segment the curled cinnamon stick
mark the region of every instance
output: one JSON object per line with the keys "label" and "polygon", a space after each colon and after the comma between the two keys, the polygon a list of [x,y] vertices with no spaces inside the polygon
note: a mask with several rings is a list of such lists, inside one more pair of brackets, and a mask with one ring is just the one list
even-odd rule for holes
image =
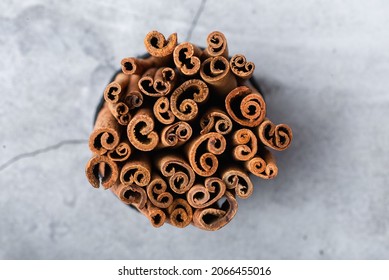
{"label": "curled cinnamon stick", "polygon": [[116,163],[106,156],[102,156],[94,155],[88,162],[86,166],[85,172],[88,180],[93,187],[99,188],[100,184],[101,179],[101,184],[105,189],[109,189],[114,185],[118,178],[119,171]]}
{"label": "curled cinnamon stick", "polygon": [[246,80],[251,78],[254,72],[255,68],[255,67],[254,63],[250,62],[247,61],[245,56],[241,54],[235,54],[230,60],[230,66],[231,70],[238,78]]}
{"label": "curled cinnamon stick", "polygon": [[218,31],[213,31],[215,32],[210,33],[207,38],[207,47],[204,52],[205,55],[213,57],[218,56],[222,56],[226,58],[228,58],[228,50],[227,41],[223,33]]}
{"label": "curled cinnamon stick", "polygon": [[[198,112],[198,107],[197,103],[202,103],[206,101],[209,94],[209,90],[207,85],[202,81],[198,79],[192,79],[185,82],[175,89],[170,98],[170,102],[171,110],[175,116],[179,119],[183,121],[191,121],[197,116]],[[191,98],[184,99],[182,98],[189,96]],[[183,101],[179,104],[177,103],[181,100]]]}
{"label": "curled cinnamon stick", "polygon": [[237,82],[235,77],[230,70],[230,68],[228,60],[222,56],[218,56],[214,57],[211,57],[207,59],[201,64],[200,75],[202,79],[213,88],[215,92],[223,96],[229,93],[233,89],[237,86]]}
{"label": "curled cinnamon stick", "polygon": [[129,76],[125,74],[121,73],[118,73],[115,78],[114,81],[109,84],[104,91],[104,98],[106,102],[111,103],[117,103],[121,98],[129,82]]}
{"label": "curled cinnamon stick", "polygon": [[197,227],[201,229],[212,231],[218,230],[223,227],[231,221],[235,215],[238,209],[238,205],[236,200],[232,194],[227,190],[224,195],[226,200],[221,207],[208,208],[200,209],[196,209],[193,215],[193,224]]}
{"label": "curled cinnamon stick", "polygon": [[145,187],[150,183],[151,177],[151,166],[148,158],[143,157],[142,159],[135,159],[131,161],[126,162],[126,163],[122,168],[120,174],[120,182],[124,185],[135,185],[141,187]]}
{"label": "curled cinnamon stick", "polygon": [[[213,175],[216,171],[218,167],[218,160],[216,156],[223,153],[226,147],[226,142],[225,138],[220,134],[215,132],[211,132],[200,136],[195,139],[187,145],[187,153],[190,165],[197,174],[204,177],[208,177]],[[199,154],[205,149],[205,152],[200,155]]]}
{"label": "curled cinnamon stick", "polygon": [[[164,35],[161,33],[157,31],[150,31],[146,36],[144,40],[144,42],[146,49],[152,56],[156,57],[165,58],[171,56],[174,50],[177,45],[177,34],[175,33],[171,34],[168,38],[167,40],[166,40]],[[165,63],[167,63],[166,60]]]}
{"label": "curled cinnamon stick", "polygon": [[153,112],[157,120],[163,124],[167,125],[173,123],[175,119],[174,115],[170,109],[170,103],[168,98],[166,97],[159,97],[154,104],[153,108]]}
{"label": "curled cinnamon stick", "polygon": [[185,200],[181,198],[178,198],[173,201],[173,203],[169,206],[168,210],[169,218],[169,222],[173,225],[180,228],[183,228],[187,226],[192,222],[193,216],[193,212],[191,207],[186,200]]}
{"label": "curled cinnamon stick", "polygon": [[131,75],[130,78],[128,87],[123,99],[124,99],[125,104],[126,103],[130,110],[140,107],[143,103],[143,96],[140,91],[138,84],[139,81],[141,77],[140,75]]}
{"label": "curled cinnamon stick", "polygon": [[253,192],[253,188],[254,190],[253,184],[248,175],[244,170],[238,167],[230,167],[225,169],[222,173],[222,179],[226,185],[227,189],[234,189],[237,196],[243,199],[245,199],[249,197]]}
{"label": "curled cinnamon stick", "polygon": [[144,59],[140,59],[132,57],[130,57],[122,59],[121,63],[122,67],[122,72],[127,75],[134,75],[132,74],[138,75],[142,75],[147,69],[159,66],[161,63],[154,57],[152,57]]}
{"label": "curled cinnamon stick", "polygon": [[258,145],[256,136],[255,135],[250,129],[243,128],[238,130],[233,134],[232,138],[232,142],[235,147],[233,149],[233,158],[236,160],[241,161],[245,161],[249,160],[254,157],[257,152]]}
{"label": "curled cinnamon stick", "polygon": [[254,91],[246,86],[240,86],[231,91],[226,97],[225,102],[226,109],[231,118],[238,123],[244,126],[250,127],[254,127],[259,125],[264,119],[266,114],[266,106],[265,102],[263,98],[259,93]]}
{"label": "curled cinnamon stick", "polygon": [[219,109],[215,108],[211,108],[204,114],[200,120],[200,125],[202,130],[200,132],[201,135],[205,134],[214,130],[219,133],[223,135],[230,133],[232,131],[233,125],[231,120],[226,113]]}
{"label": "curled cinnamon stick", "polygon": [[195,174],[193,170],[189,164],[181,157],[177,155],[163,155],[165,156],[160,156],[156,158],[156,163],[163,176],[165,176],[168,180],[169,186],[173,192],[179,194],[183,194],[189,190],[193,186],[195,179]]}
{"label": "curled cinnamon stick", "polygon": [[109,150],[113,150],[118,144],[120,140],[120,130],[119,125],[116,120],[112,115],[106,103],[105,104],[100,111],[98,115],[96,120],[94,129],[90,136],[89,141],[89,147],[92,152],[98,155],[103,155]]}
{"label": "curled cinnamon stick", "polygon": [[161,132],[159,148],[172,147],[178,147],[180,146],[190,139],[192,135],[192,128],[188,123],[181,121],[180,121],[163,128]]}
{"label": "curled cinnamon stick", "polygon": [[123,202],[127,204],[131,204],[135,205],[138,209],[143,209],[145,206],[147,202],[147,197],[146,193],[144,189],[138,186],[130,185],[117,184],[111,188],[112,192]]}
{"label": "curled cinnamon stick", "polygon": [[165,212],[161,210],[162,209],[155,207],[149,200],[143,209],[139,210],[149,219],[152,226],[157,228],[162,226],[165,222],[166,218],[166,216]]}
{"label": "curled cinnamon stick", "polygon": [[159,139],[158,133],[154,131],[154,116],[151,110],[146,108],[143,108],[138,110],[138,111],[133,117],[129,123],[127,129],[127,135],[129,140],[134,147],[139,150],[144,151],[150,151],[154,149],[158,145]]}
{"label": "curled cinnamon stick", "polygon": [[146,71],[141,78],[138,83],[139,89],[146,95],[156,97],[164,96],[171,92],[174,87],[175,83],[177,79],[175,73],[173,69],[169,67],[163,67],[159,68],[151,68]]}
{"label": "curled cinnamon stick", "polygon": [[221,198],[224,194],[226,190],[226,186],[224,182],[220,179],[216,177],[210,177],[205,179],[204,184],[205,185],[199,184],[194,185],[188,192],[187,195],[187,200],[190,205],[195,208],[204,208],[209,206],[213,204]]}
{"label": "curled cinnamon stick", "polygon": [[196,46],[188,42],[185,42],[180,44],[174,49],[173,56],[174,61],[175,65],[179,71],[184,75],[189,76],[193,76],[197,74],[200,69],[201,63],[200,58],[202,51]]}
{"label": "curled cinnamon stick", "polygon": [[160,208],[167,208],[171,205],[173,201],[173,197],[171,193],[169,191],[168,193],[168,188],[167,184],[160,176],[156,175],[155,175],[152,181],[148,184],[147,189],[147,193],[148,197],[152,204]]}
{"label": "curled cinnamon stick", "polygon": [[258,134],[260,139],[263,144],[275,150],[281,151],[287,149],[291,143],[292,139],[293,139],[293,135],[292,131],[288,125],[282,124],[274,125],[269,119],[265,119],[263,123],[258,127]]}
{"label": "curled cinnamon stick", "polygon": [[129,107],[123,102],[118,102],[116,103],[108,103],[108,108],[110,109],[111,113],[116,119],[120,125],[128,125],[129,122],[131,118],[129,111]]}
{"label": "curled cinnamon stick", "polygon": [[108,152],[107,155],[112,161],[116,161],[120,162],[125,161],[130,157],[131,153],[131,149],[130,145],[127,140],[123,140],[125,141],[120,142],[118,146],[115,149]]}
{"label": "curled cinnamon stick", "polygon": [[278,168],[276,164],[275,159],[271,153],[268,150],[264,149],[263,156],[258,155],[253,158],[247,162],[245,162],[245,165],[248,170],[254,175],[261,178],[266,179],[271,179],[277,176],[278,172]]}

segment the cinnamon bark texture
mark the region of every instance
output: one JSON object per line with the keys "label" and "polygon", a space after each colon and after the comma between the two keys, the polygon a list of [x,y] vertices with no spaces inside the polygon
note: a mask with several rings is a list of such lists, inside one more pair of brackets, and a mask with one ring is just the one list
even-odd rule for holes
{"label": "cinnamon bark texture", "polygon": [[271,179],[278,175],[278,167],[270,150],[282,151],[289,147],[293,137],[292,131],[287,124],[273,124],[266,116],[266,103],[253,77],[256,66],[240,53],[229,58],[227,40],[223,33],[215,31],[208,35],[205,49],[187,41],[179,44],[176,32],[167,37],[157,31],[150,31],[143,41],[148,54],[140,58],[128,57],[121,60],[121,72],[115,75],[103,92],[102,100],[89,141],[89,147],[93,154],[85,169],[87,179],[94,188],[110,189],[122,202],[135,208],[148,219],[152,226],[157,228],[167,224],[181,228],[192,225],[204,230],[215,231],[228,224],[234,217],[238,208],[238,199],[248,199],[254,192],[254,185],[249,176],[255,176],[264,179]]}

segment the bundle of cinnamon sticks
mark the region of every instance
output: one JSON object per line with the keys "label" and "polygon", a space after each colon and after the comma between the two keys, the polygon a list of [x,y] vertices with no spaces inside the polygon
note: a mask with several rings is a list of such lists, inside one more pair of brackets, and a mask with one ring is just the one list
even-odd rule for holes
{"label": "bundle of cinnamon sticks", "polygon": [[176,33],[166,38],[156,30],[146,34],[144,43],[149,56],[145,58],[124,58],[121,62],[122,70],[104,90],[104,102],[97,116],[94,129],[90,136],[89,145],[93,155],[86,166],[86,176],[93,187],[97,188],[101,185],[106,189],[110,189],[120,200],[135,207],[148,218],[154,227],[159,227],[166,223],[182,228],[191,224],[205,230],[218,230],[232,220],[238,209],[237,197],[245,200],[253,193],[254,187],[249,175],[267,179],[274,178],[279,171],[270,150],[282,151],[289,146],[292,140],[292,130],[285,124],[275,124],[266,118],[266,104],[260,92],[248,83],[256,66],[240,54],[229,56],[226,38],[221,32],[216,31],[209,34],[206,48],[201,48],[189,42],[178,44]]}

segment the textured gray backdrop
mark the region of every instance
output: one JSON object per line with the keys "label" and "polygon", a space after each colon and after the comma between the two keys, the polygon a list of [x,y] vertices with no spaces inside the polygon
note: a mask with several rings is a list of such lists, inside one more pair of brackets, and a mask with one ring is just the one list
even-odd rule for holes
{"label": "textured gray backdrop", "polygon": [[[0,258],[7,259],[136,259],[176,258],[191,259],[225,258],[300,259],[389,258],[389,144],[389,51],[389,3],[383,0],[361,1],[145,1],[98,1],[1,0],[0,8]],[[275,121],[289,123],[293,129],[295,137],[290,149],[277,155],[280,170],[278,178],[271,181],[255,180],[255,192],[249,200],[239,200],[240,208],[233,222],[218,232],[204,232],[192,227],[182,230],[166,225],[159,229],[152,228],[147,219],[122,204],[108,191],[93,189],[84,177],[84,167],[90,155],[86,142],[91,131],[94,110],[111,75],[119,67],[121,58],[144,53],[143,38],[153,28],[167,34],[177,32],[181,41],[188,39],[203,46],[208,32],[219,30],[226,34],[231,53],[241,52],[257,64],[255,75],[263,85],[268,104],[269,117]]]}

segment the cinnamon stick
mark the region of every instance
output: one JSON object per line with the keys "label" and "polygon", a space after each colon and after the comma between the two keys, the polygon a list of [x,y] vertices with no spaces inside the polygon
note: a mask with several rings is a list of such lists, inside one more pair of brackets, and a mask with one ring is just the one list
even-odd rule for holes
{"label": "cinnamon stick", "polygon": [[248,170],[254,175],[261,178],[266,179],[271,179],[277,176],[278,172],[278,168],[276,164],[275,159],[272,155],[268,150],[264,149],[262,157],[258,155],[253,158],[247,162],[245,162],[245,165]]}
{"label": "cinnamon stick", "polygon": [[250,62],[247,61],[245,56],[241,54],[235,54],[230,60],[230,68],[233,74],[239,78],[243,80],[246,80],[251,78],[254,72],[255,68],[255,67],[254,63]]}
{"label": "cinnamon stick", "polygon": [[[101,185],[106,189],[111,188],[116,182],[118,178],[119,171],[116,163],[106,156],[94,155],[88,162],[85,170],[87,178],[90,184],[95,188],[99,188],[101,180]],[[100,167],[102,167],[101,169],[100,171]]]}
{"label": "cinnamon stick", "polygon": [[146,108],[143,108],[138,110],[138,111],[133,117],[129,123],[127,129],[127,135],[129,140],[134,147],[139,150],[144,151],[150,151],[154,149],[158,145],[159,139],[158,133],[154,131],[154,116],[151,110]]}
{"label": "cinnamon stick", "polygon": [[246,199],[252,195],[254,189],[253,184],[248,175],[242,168],[234,166],[235,167],[231,167],[225,168],[225,169],[222,173],[222,179],[226,185],[226,188],[235,190],[236,195],[242,199]]}
{"label": "cinnamon stick", "polygon": [[293,133],[289,126],[285,124],[274,125],[269,119],[265,119],[262,124],[258,128],[258,134],[260,139],[263,144],[275,150],[281,151],[287,149],[290,145],[293,138]]}
{"label": "cinnamon stick", "polygon": [[232,143],[234,147],[233,150],[233,156],[235,160],[242,161],[247,161],[254,157],[254,156],[257,152],[257,139],[255,135],[250,129],[243,128],[238,130],[233,134],[232,139]]}
{"label": "cinnamon stick", "polygon": [[173,124],[167,126],[162,129],[161,133],[159,146],[160,148],[173,147],[178,147],[182,145],[191,138],[192,134],[192,128],[188,123],[181,121],[180,121]]}
{"label": "cinnamon stick", "polygon": [[139,157],[127,162],[122,168],[120,174],[120,182],[124,185],[135,185],[141,187],[145,187],[150,183],[151,177],[151,165],[149,159],[146,157],[142,157],[142,159]]}
{"label": "cinnamon stick", "polygon": [[207,47],[204,52],[204,55],[208,57],[222,56],[226,58],[228,58],[228,50],[227,41],[223,33],[218,31],[213,31],[215,32],[210,33],[207,38]]}
{"label": "cinnamon stick", "polygon": [[166,182],[160,176],[156,175],[154,175],[154,177],[152,181],[148,184],[147,189],[147,194],[149,199],[151,203],[157,207],[162,208],[167,208],[172,204],[173,200],[173,195],[168,191],[168,187]]}
{"label": "cinnamon stick", "polygon": [[128,85],[129,81],[129,76],[123,73],[118,73],[115,78],[114,81],[109,84],[104,91],[104,98],[106,102],[111,103],[117,103],[120,99]]}
{"label": "cinnamon stick", "polygon": [[181,198],[178,198],[173,201],[173,203],[169,206],[168,211],[168,221],[173,225],[180,228],[183,228],[187,226],[192,222],[193,216],[193,212],[191,207],[186,200],[185,200]]}
{"label": "cinnamon stick", "polygon": [[130,76],[129,84],[126,91],[123,99],[124,101],[127,105],[130,110],[140,107],[143,103],[143,96],[140,91],[138,84],[139,81],[141,77],[140,75],[135,75],[135,74]]}
{"label": "cinnamon stick", "polygon": [[212,131],[212,130],[223,135],[229,134],[232,130],[233,126],[233,124],[231,120],[226,113],[221,110],[217,108],[211,108],[201,117],[200,122],[201,129],[200,134],[202,135]]}
{"label": "cinnamon stick", "polygon": [[173,123],[175,119],[175,116],[170,109],[170,103],[168,98],[166,97],[159,97],[154,104],[153,108],[153,112],[157,120],[163,124],[167,125]]}
{"label": "cinnamon stick", "polygon": [[114,194],[123,202],[127,204],[132,204],[138,208],[139,209],[143,209],[145,206],[147,202],[147,197],[146,193],[144,189],[138,186],[131,185],[115,184],[111,189]]}
{"label": "cinnamon stick", "polygon": [[199,71],[201,66],[201,62],[200,57],[202,55],[202,51],[196,46],[188,42],[185,42],[180,44],[174,49],[173,56],[174,61],[175,65],[181,74],[188,76],[192,76],[196,75]]}
{"label": "cinnamon stick", "polygon": [[213,204],[221,198],[224,194],[226,190],[226,186],[224,182],[220,179],[216,177],[210,177],[205,179],[204,184],[197,184],[192,187],[187,193],[187,200],[190,205],[195,208],[205,208]]}

